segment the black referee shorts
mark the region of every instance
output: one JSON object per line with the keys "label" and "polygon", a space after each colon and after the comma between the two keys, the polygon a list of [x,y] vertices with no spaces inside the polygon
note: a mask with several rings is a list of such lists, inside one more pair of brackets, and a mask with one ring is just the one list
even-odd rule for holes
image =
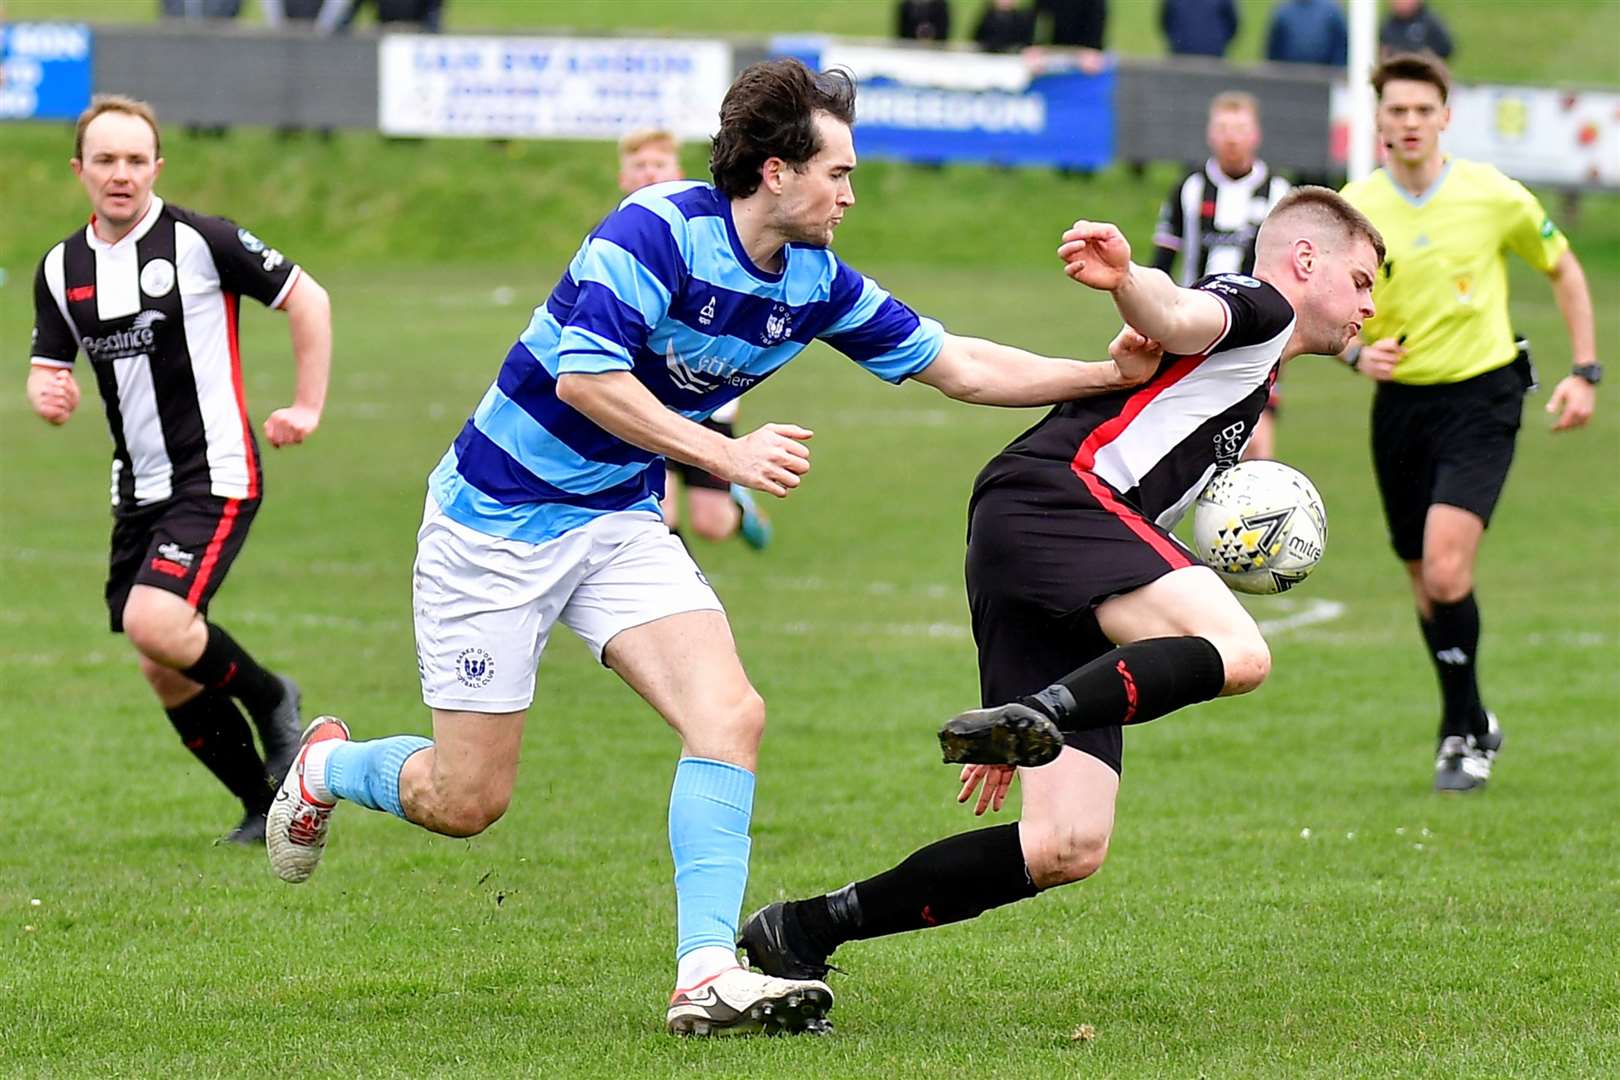
{"label": "black referee shorts", "polygon": [[[1117,493],[1093,475],[1078,476],[1060,463],[1020,469],[1023,476],[978,486],[970,513],[966,582],[979,665],[982,705],[997,706],[1038,691],[1114,648],[1097,623],[1096,607],[1109,598],[1133,590],[1198,561],[1179,541],[1121,501]],[[1122,771],[1122,728],[1114,727],[1067,734],[1066,743]]]}
{"label": "black referee shorts", "polygon": [[1488,525],[1505,483],[1514,454],[1524,400],[1532,378],[1527,360],[1521,360],[1457,383],[1421,386],[1380,383],[1373,399],[1371,426],[1372,454],[1391,544],[1399,558],[1410,562],[1422,558],[1425,521],[1430,506],[1441,503],[1471,512]]}
{"label": "black referee shorts", "polygon": [[[697,466],[671,459],[667,465],[683,482],[689,488],[729,491],[731,486],[729,482]],[[703,426],[729,437],[734,435],[734,427],[731,423],[711,420],[701,421]]]}
{"label": "black referee shorts", "polygon": [[123,631],[123,611],[133,585],[153,586],[178,595],[200,613],[206,614],[208,605],[243,546],[260,499],[229,499],[203,494],[182,495],[116,518],[112,532],[109,573],[105,593],[112,631]]}

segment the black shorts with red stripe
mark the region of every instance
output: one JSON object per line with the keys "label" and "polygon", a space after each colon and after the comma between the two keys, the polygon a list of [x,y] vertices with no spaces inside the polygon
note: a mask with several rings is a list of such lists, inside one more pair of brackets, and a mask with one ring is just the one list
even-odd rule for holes
{"label": "black shorts with red stripe", "polygon": [[[731,487],[730,482],[697,466],[671,459],[668,463],[669,468],[690,488],[724,491],[729,492]],[[715,431],[729,438],[734,437],[734,425],[727,422],[709,419],[700,422],[702,426]]]}
{"label": "black shorts with red stripe", "polygon": [[138,584],[162,589],[180,596],[198,612],[206,614],[208,605],[244,544],[260,503],[259,499],[230,499],[204,494],[184,494],[117,517],[112,531],[109,573],[105,592],[112,631],[123,632],[123,611],[132,587]]}
{"label": "black shorts with red stripe", "polygon": [[[1197,562],[1191,553],[1169,533],[1142,516],[1097,476],[1061,464],[1027,459],[1013,464],[1003,455],[981,473],[970,507],[966,578],[973,630],[978,652],[982,704],[1000,705],[1040,690],[1113,648],[1097,622],[1096,609],[1100,604]],[[1068,734],[1068,744],[1103,761],[1119,773],[1122,763],[1122,731],[1118,726]]]}

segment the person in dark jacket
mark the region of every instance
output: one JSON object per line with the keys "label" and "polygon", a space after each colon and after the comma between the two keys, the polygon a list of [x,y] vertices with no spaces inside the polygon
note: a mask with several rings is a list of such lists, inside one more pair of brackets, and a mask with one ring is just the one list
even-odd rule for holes
{"label": "person in dark jacket", "polygon": [[908,40],[947,41],[950,35],[950,6],[948,0],[902,0],[897,9],[897,37]]}
{"label": "person in dark jacket", "polygon": [[1035,6],[1040,29],[1039,35],[1041,40],[1054,46],[1084,48],[1102,51],[1104,47],[1108,9],[1107,0],[1036,0]]}
{"label": "person in dark jacket", "polygon": [[990,52],[1016,52],[1033,44],[1035,27],[1035,10],[1021,7],[1018,0],[991,0],[982,13],[974,31],[974,40],[984,50]]}
{"label": "person in dark jacket", "polygon": [[1347,64],[1348,32],[1344,14],[1336,0],[1283,0],[1274,8],[1267,40],[1266,59],[1273,62],[1309,64],[1342,67]]}
{"label": "person in dark jacket", "polygon": [[1393,54],[1429,52],[1443,59],[1449,59],[1454,49],[1448,30],[1443,21],[1428,8],[1424,0],[1390,0],[1389,11],[1380,28],[1379,38],[1381,54],[1386,57]]}
{"label": "person in dark jacket", "polygon": [[1160,11],[1160,25],[1172,55],[1223,57],[1238,29],[1239,15],[1233,0],[1162,0]]}

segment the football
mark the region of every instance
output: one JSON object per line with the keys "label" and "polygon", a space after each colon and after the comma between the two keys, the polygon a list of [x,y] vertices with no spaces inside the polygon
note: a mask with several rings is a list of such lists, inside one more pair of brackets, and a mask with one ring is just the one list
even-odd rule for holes
{"label": "football", "polygon": [[1304,473],[1274,460],[1243,461],[1217,474],[1196,501],[1193,525],[1195,554],[1237,592],[1266,595],[1281,593],[1303,581],[1320,562],[1324,554],[1327,530],[1325,510],[1318,492]]}

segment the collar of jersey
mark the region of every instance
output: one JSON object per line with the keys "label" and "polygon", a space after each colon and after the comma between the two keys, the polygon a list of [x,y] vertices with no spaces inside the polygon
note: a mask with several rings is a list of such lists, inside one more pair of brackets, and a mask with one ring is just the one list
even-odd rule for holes
{"label": "collar of jersey", "polygon": [[148,210],[141,220],[127,233],[117,241],[110,243],[101,240],[96,234],[94,228],[95,214],[86,227],[86,238],[89,245],[93,250],[107,251],[127,242],[132,244],[138,241],[151,230],[161,212],[164,205],[163,200],[154,193],[151,198]]}
{"label": "collar of jersey", "polygon": [[774,284],[781,281],[786,274],[789,245],[784,245],[781,251],[782,270],[774,273],[759,268],[751,259],[741,241],[734,222],[730,198],[717,192],[728,237],[733,253],[739,264],[749,274],[762,282]]}
{"label": "collar of jersey", "polygon": [[1266,181],[1268,175],[1268,170],[1264,161],[1258,158],[1254,160],[1250,170],[1241,176],[1233,177],[1226,174],[1213,156],[1206,161],[1205,171],[1209,179],[1218,181],[1223,177],[1229,182],[1238,182],[1254,178],[1256,184]]}
{"label": "collar of jersey", "polygon": [[1455,159],[1447,158],[1441,172],[1433,182],[1423,193],[1415,196],[1395,179],[1387,167],[1383,170],[1387,181],[1397,194],[1412,206],[1421,208],[1437,194],[1447,179],[1454,163]]}

